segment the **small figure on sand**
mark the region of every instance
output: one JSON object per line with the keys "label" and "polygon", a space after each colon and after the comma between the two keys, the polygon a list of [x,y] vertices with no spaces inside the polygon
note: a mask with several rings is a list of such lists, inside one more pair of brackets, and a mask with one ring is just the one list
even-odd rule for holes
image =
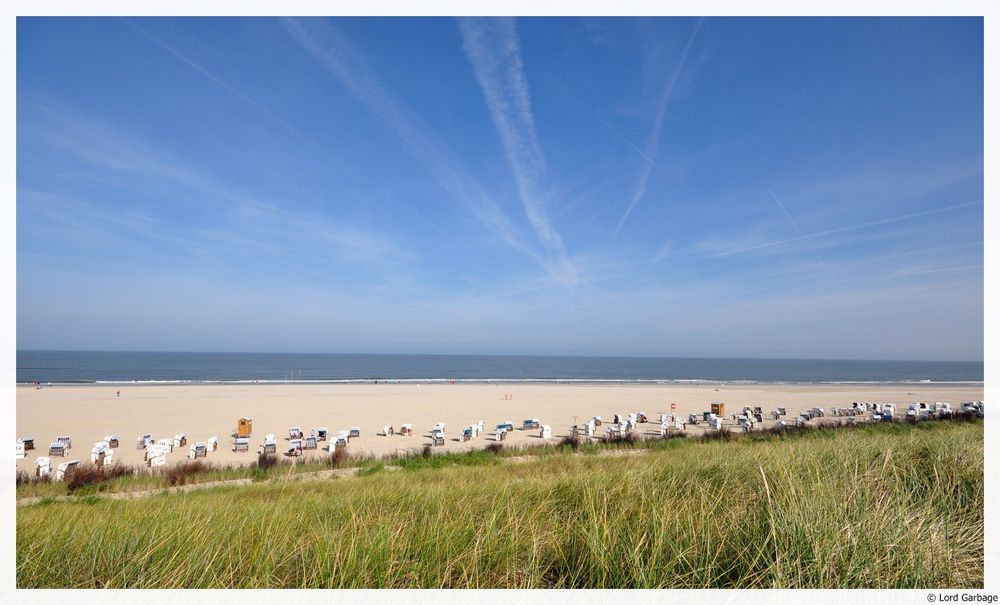
{"label": "small figure on sand", "polygon": [[116,390],[116,397],[120,397],[120,390]]}

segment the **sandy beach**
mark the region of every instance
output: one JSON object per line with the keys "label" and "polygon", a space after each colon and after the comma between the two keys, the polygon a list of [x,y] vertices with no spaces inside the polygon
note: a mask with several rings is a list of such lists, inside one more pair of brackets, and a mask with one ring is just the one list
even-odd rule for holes
{"label": "sandy beach", "polygon": [[[327,426],[332,433],[358,424],[362,437],[350,440],[349,451],[355,454],[388,454],[423,448],[434,422],[446,422],[446,445],[436,450],[460,450],[483,446],[493,440],[492,428],[504,420],[512,420],[518,430],[524,418],[538,418],[552,427],[554,439],[567,435],[571,426],[599,414],[609,423],[614,413],[646,412],[654,423],[643,426],[654,432],[661,412],[670,412],[670,403],[677,403],[677,412],[685,415],[708,410],[710,402],[725,402],[728,414],[748,405],[761,405],[766,412],[779,406],[787,407],[790,420],[800,410],[815,407],[849,407],[854,400],[897,403],[897,409],[915,401],[946,401],[956,403],[984,398],[982,385],[704,385],[428,384],[400,384],[174,385],[112,386],[17,386],[17,436],[34,436],[36,448],[16,463],[19,470],[33,470],[36,456],[47,454],[48,444],[59,435],[70,435],[74,444],[65,459],[88,461],[92,444],[108,434],[118,434],[122,440],[114,459],[127,464],[141,464],[144,453],[136,448],[137,436],[149,432],[157,439],[185,432],[190,443],[218,435],[221,448],[207,457],[210,462],[248,464],[256,460],[256,453],[265,433],[274,433],[279,439],[279,451],[284,451],[289,426],[299,426],[307,433],[312,427]],[[254,418],[250,453],[235,453],[230,436],[241,416]],[[514,430],[505,443],[511,446],[541,443],[538,431]],[[487,433],[467,443],[457,441],[463,427],[484,419]],[[385,437],[378,434],[386,423],[398,430],[402,423],[413,423],[414,435]],[[168,464],[186,459],[187,447],[168,455]]]}

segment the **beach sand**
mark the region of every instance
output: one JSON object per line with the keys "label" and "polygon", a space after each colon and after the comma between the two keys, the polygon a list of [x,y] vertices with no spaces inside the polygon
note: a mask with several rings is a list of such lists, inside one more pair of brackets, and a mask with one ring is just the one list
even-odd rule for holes
{"label": "beach sand", "polygon": [[[208,461],[226,464],[252,464],[265,433],[277,435],[279,452],[286,450],[289,426],[299,426],[306,432],[317,426],[327,426],[332,433],[359,424],[362,437],[350,440],[350,453],[382,455],[417,450],[429,442],[430,429],[435,422],[446,422],[446,444],[435,451],[464,450],[492,443],[495,424],[510,419],[518,430],[524,418],[538,418],[552,427],[554,440],[567,435],[574,422],[583,423],[598,414],[609,424],[614,414],[644,411],[652,423],[640,426],[645,431],[657,431],[659,413],[670,413],[670,403],[677,403],[677,413],[685,415],[707,411],[711,402],[725,402],[728,415],[747,405],[762,405],[765,414],[779,406],[786,407],[791,422],[800,410],[815,407],[849,407],[855,400],[897,403],[897,415],[913,401],[948,401],[955,409],[960,402],[983,399],[983,385],[737,385],[505,384],[356,384],[72,386],[17,386],[17,437],[34,436],[36,448],[16,463],[19,470],[33,470],[37,455],[47,455],[48,445],[58,435],[71,435],[74,444],[65,459],[53,458],[53,467],[63,460],[77,459],[89,463],[92,444],[108,434],[118,434],[122,440],[114,459],[125,464],[141,464],[144,452],[136,449],[137,436],[149,432],[157,439],[187,432],[189,444],[219,436],[220,450],[209,454]],[[254,417],[250,453],[233,453],[231,434],[241,416]],[[514,430],[505,442],[508,446],[542,444],[537,431]],[[487,433],[465,444],[457,441],[463,427],[484,419]],[[398,430],[402,423],[413,423],[413,437],[377,435],[386,423]],[[186,459],[187,446],[168,455],[168,464]]]}

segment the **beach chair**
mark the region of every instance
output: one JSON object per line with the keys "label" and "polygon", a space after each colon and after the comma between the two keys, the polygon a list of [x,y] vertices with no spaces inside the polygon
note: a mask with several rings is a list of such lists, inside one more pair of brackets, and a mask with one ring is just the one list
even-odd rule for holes
{"label": "beach chair", "polygon": [[329,432],[327,427],[319,427],[316,429],[317,437],[317,441],[327,441],[328,439]]}
{"label": "beach chair", "polygon": [[99,466],[103,465],[105,451],[108,450],[108,442],[104,441],[100,441],[95,443],[91,451],[91,462]]}
{"label": "beach chair", "polygon": [[596,426],[601,426],[602,424],[602,417],[600,416],[594,416],[592,419],[596,428]]}
{"label": "beach chair", "polygon": [[45,477],[50,476],[51,470],[51,461],[49,457],[45,456],[36,457],[35,477]]}
{"label": "beach chair", "polygon": [[522,430],[526,430],[535,429],[539,428],[541,422],[537,419],[533,418],[531,419],[527,419],[523,420],[522,425]]}
{"label": "beach chair", "polygon": [[115,434],[111,435],[107,435],[104,437],[104,441],[108,442],[108,447],[113,449],[119,447],[119,436]]}
{"label": "beach chair", "polygon": [[648,417],[646,413],[644,412],[638,412],[637,417],[639,423],[648,423]]}
{"label": "beach chair", "polygon": [[589,437],[593,437],[596,427],[594,420],[590,420],[585,426],[585,436]]}
{"label": "beach chair", "polygon": [[349,440],[349,433],[346,431],[339,431],[336,436],[336,446],[340,446],[347,447]]}
{"label": "beach chair", "polygon": [[277,445],[275,435],[272,433],[265,435],[262,447],[262,453],[267,454],[275,454]]}
{"label": "beach chair", "polygon": [[632,424],[633,426],[637,424],[638,422],[638,414],[636,413],[630,413],[627,417],[628,422]]}
{"label": "beach chair", "polygon": [[690,414],[688,417],[688,423],[691,424],[695,425],[699,424],[700,420],[698,416],[695,414]]}
{"label": "beach chair", "polygon": [[58,441],[50,443],[48,455],[50,457],[58,456],[63,458],[66,454],[65,443]]}
{"label": "beach chair", "polygon": [[470,441],[473,437],[474,429],[470,426],[463,429],[462,436],[461,438],[463,442]]}
{"label": "beach chair", "polygon": [[432,446],[443,446],[445,442],[444,431],[436,430],[432,432]]}
{"label": "beach chair", "polygon": [[384,425],[381,434],[384,436],[391,436],[393,433],[393,428],[389,425]]}
{"label": "beach chair", "polygon": [[404,423],[401,426],[400,434],[404,436],[413,436],[413,431],[412,424],[408,423]]}
{"label": "beach chair", "polygon": [[217,436],[213,436],[208,439],[206,443],[208,452],[213,452],[217,450],[218,446],[219,439]]}
{"label": "beach chair", "polygon": [[24,441],[19,439],[16,443],[16,447],[15,454],[16,459],[22,459],[26,457]]}
{"label": "beach chair", "polygon": [[148,445],[154,441],[151,434],[145,434],[137,438],[137,449],[146,449]]}
{"label": "beach chair", "polygon": [[314,436],[310,436],[305,438],[302,442],[302,450],[313,450],[317,449],[317,438]]}
{"label": "beach chair", "polygon": [[157,444],[163,448],[165,448],[167,452],[172,452],[174,445],[174,440],[167,438],[162,438],[157,441]]}
{"label": "beach chair", "polygon": [[207,442],[196,442],[190,446],[189,457],[191,459],[203,458],[207,457],[208,447]]}
{"label": "beach chair", "polygon": [[432,428],[432,433],[433,431],[437,431],[439,430],[443,432],[445,428],[445,423],[441,422],[439,422],[434,424]]}
{"label": "beach chair", "polygon": [[35,449],[34,441],[34,437],[23,437],[21,440],[24,444],[25,451],[31,450]]}
{"label": "beach chair", "polygon": [[56,481],[65,481],[78,467],[80,462],[78,459],[64,462],[58,465],[56,475]]}
{"label": "beach chair", "polygon": [[540,437],[543,439],[552,439],[552,430],[550,425],[541,425],[540,430]]}
{"label": "beach chair", "polygon": [[349,434],[350,438],[356,438],[360,437],[361,433],[361,430],[359,426],[351,426],[350,428],[350,432]]}
{"label": "beach chair", "polygon": [[166,462],[166,454],[160,454],[149,459],[147,463],[150,468],[154,468],[161,467],[165,466]]}
{"label": "beach chair", "polygon": [[235,440],[234,452],[248,452],[250,439],[249,437],[237,437]]}
{"label": "beach chair", "polygon": [[808,422],[809,420],[810,419],[803,415],[799,415],[796,419],[795,424],[796,427],[801,427],[805,426]]}
{"label": "beach chair", "polygon": [[72,445],[70,436],[57,436],[56,441],[64,443],[66,451],[72,448]]}
{"label": "beach chair", "polygon": [[478,431],[476,432],[480,433],[484,433],[484,420],[479,420],[477,424]]}
{"label": "beach chair", "polygon": [[303,452],[303,440],[299,438],[290,439],[289,445],[290,445],[289,449],[286,454],[286,455],[294,457],[301,456]]}
{"label": "beach chair", "polygon": [[297,439],[301,439],[303,435],[302,431],[300,427],[295,426],[289,429],[289,440]]}

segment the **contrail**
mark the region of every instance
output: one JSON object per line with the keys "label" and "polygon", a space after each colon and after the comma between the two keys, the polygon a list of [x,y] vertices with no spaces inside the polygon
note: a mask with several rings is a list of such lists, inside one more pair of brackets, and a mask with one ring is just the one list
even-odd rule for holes
{"label": "contrail", "polygon": [[713,258],[727,256],[785,244],[801,240],[812,239],[818,237],[904,221],[909,219],[938,214],[961,208],[983,203],[981,199],[938,208],[882,219],[803,235],[783,240],[765,243],[743,248],[704,256],[699,258]]}
{"label": "contrail", "polygon": [[290,36],[318,61],[321,67],[332,75],[374,115],[395,133],[416,160],[426,169],[442,188],[447,191],[474,216],[512,248],[530,259],[561,283],[566,283],[562,270],[531,246],[513,226],[504,212],[477,180],[462,165],[450,148],[393,96],[359,50],[334,27],[326,23],[309,27],[295,19],[280,20]]}
{"label": "contrail", "polygon": [[249,105],[271,122],[331,158],[338,159],[313,140],[274,114],[269,110],[204,67],[189,58],[139,25],[125,18],[119,18],[119,20],[171,55],[243,101]]}
{"label": "contrail", "polygon": [[545,157],[538,139],[531,107],[531,99],[520,50],[520,42],[512,19],[497,20],[492,23],[486,20],[460,19],[459,23],[466,55],[472,65],[517,184],[520,197],[528,219],[550,258],[569,284],[576,282],[576,271],[566,255],[563,241],[552,225],[546,211],[544,184],[546,177]]}
{"label": "contrail", "polygon": [[703,24],[703,20],[699,20],[697,25],[687,41],[677,65],[664,88],[656,117],[650,135],[645,155],[648,163],[644,165],[634,194],[628,207],[613,232],[612,239],[617,239],[618,234],[639,201],[644,197],[652,171],[656,164],[662,128],[668,106],[687,59],[690,50]]}
{"label": "contrail", "polygon": [[[770,195],[785,215],[797,232],[801,235],[805,235],[804,233],[788,212],[780,200],[769,186],[767,190]],[[828,278],[835,279],[830,267],[830,263],[826,261],[826,259],[817,252],[816,255],[822,264],[821,266],[825,271]]]}

